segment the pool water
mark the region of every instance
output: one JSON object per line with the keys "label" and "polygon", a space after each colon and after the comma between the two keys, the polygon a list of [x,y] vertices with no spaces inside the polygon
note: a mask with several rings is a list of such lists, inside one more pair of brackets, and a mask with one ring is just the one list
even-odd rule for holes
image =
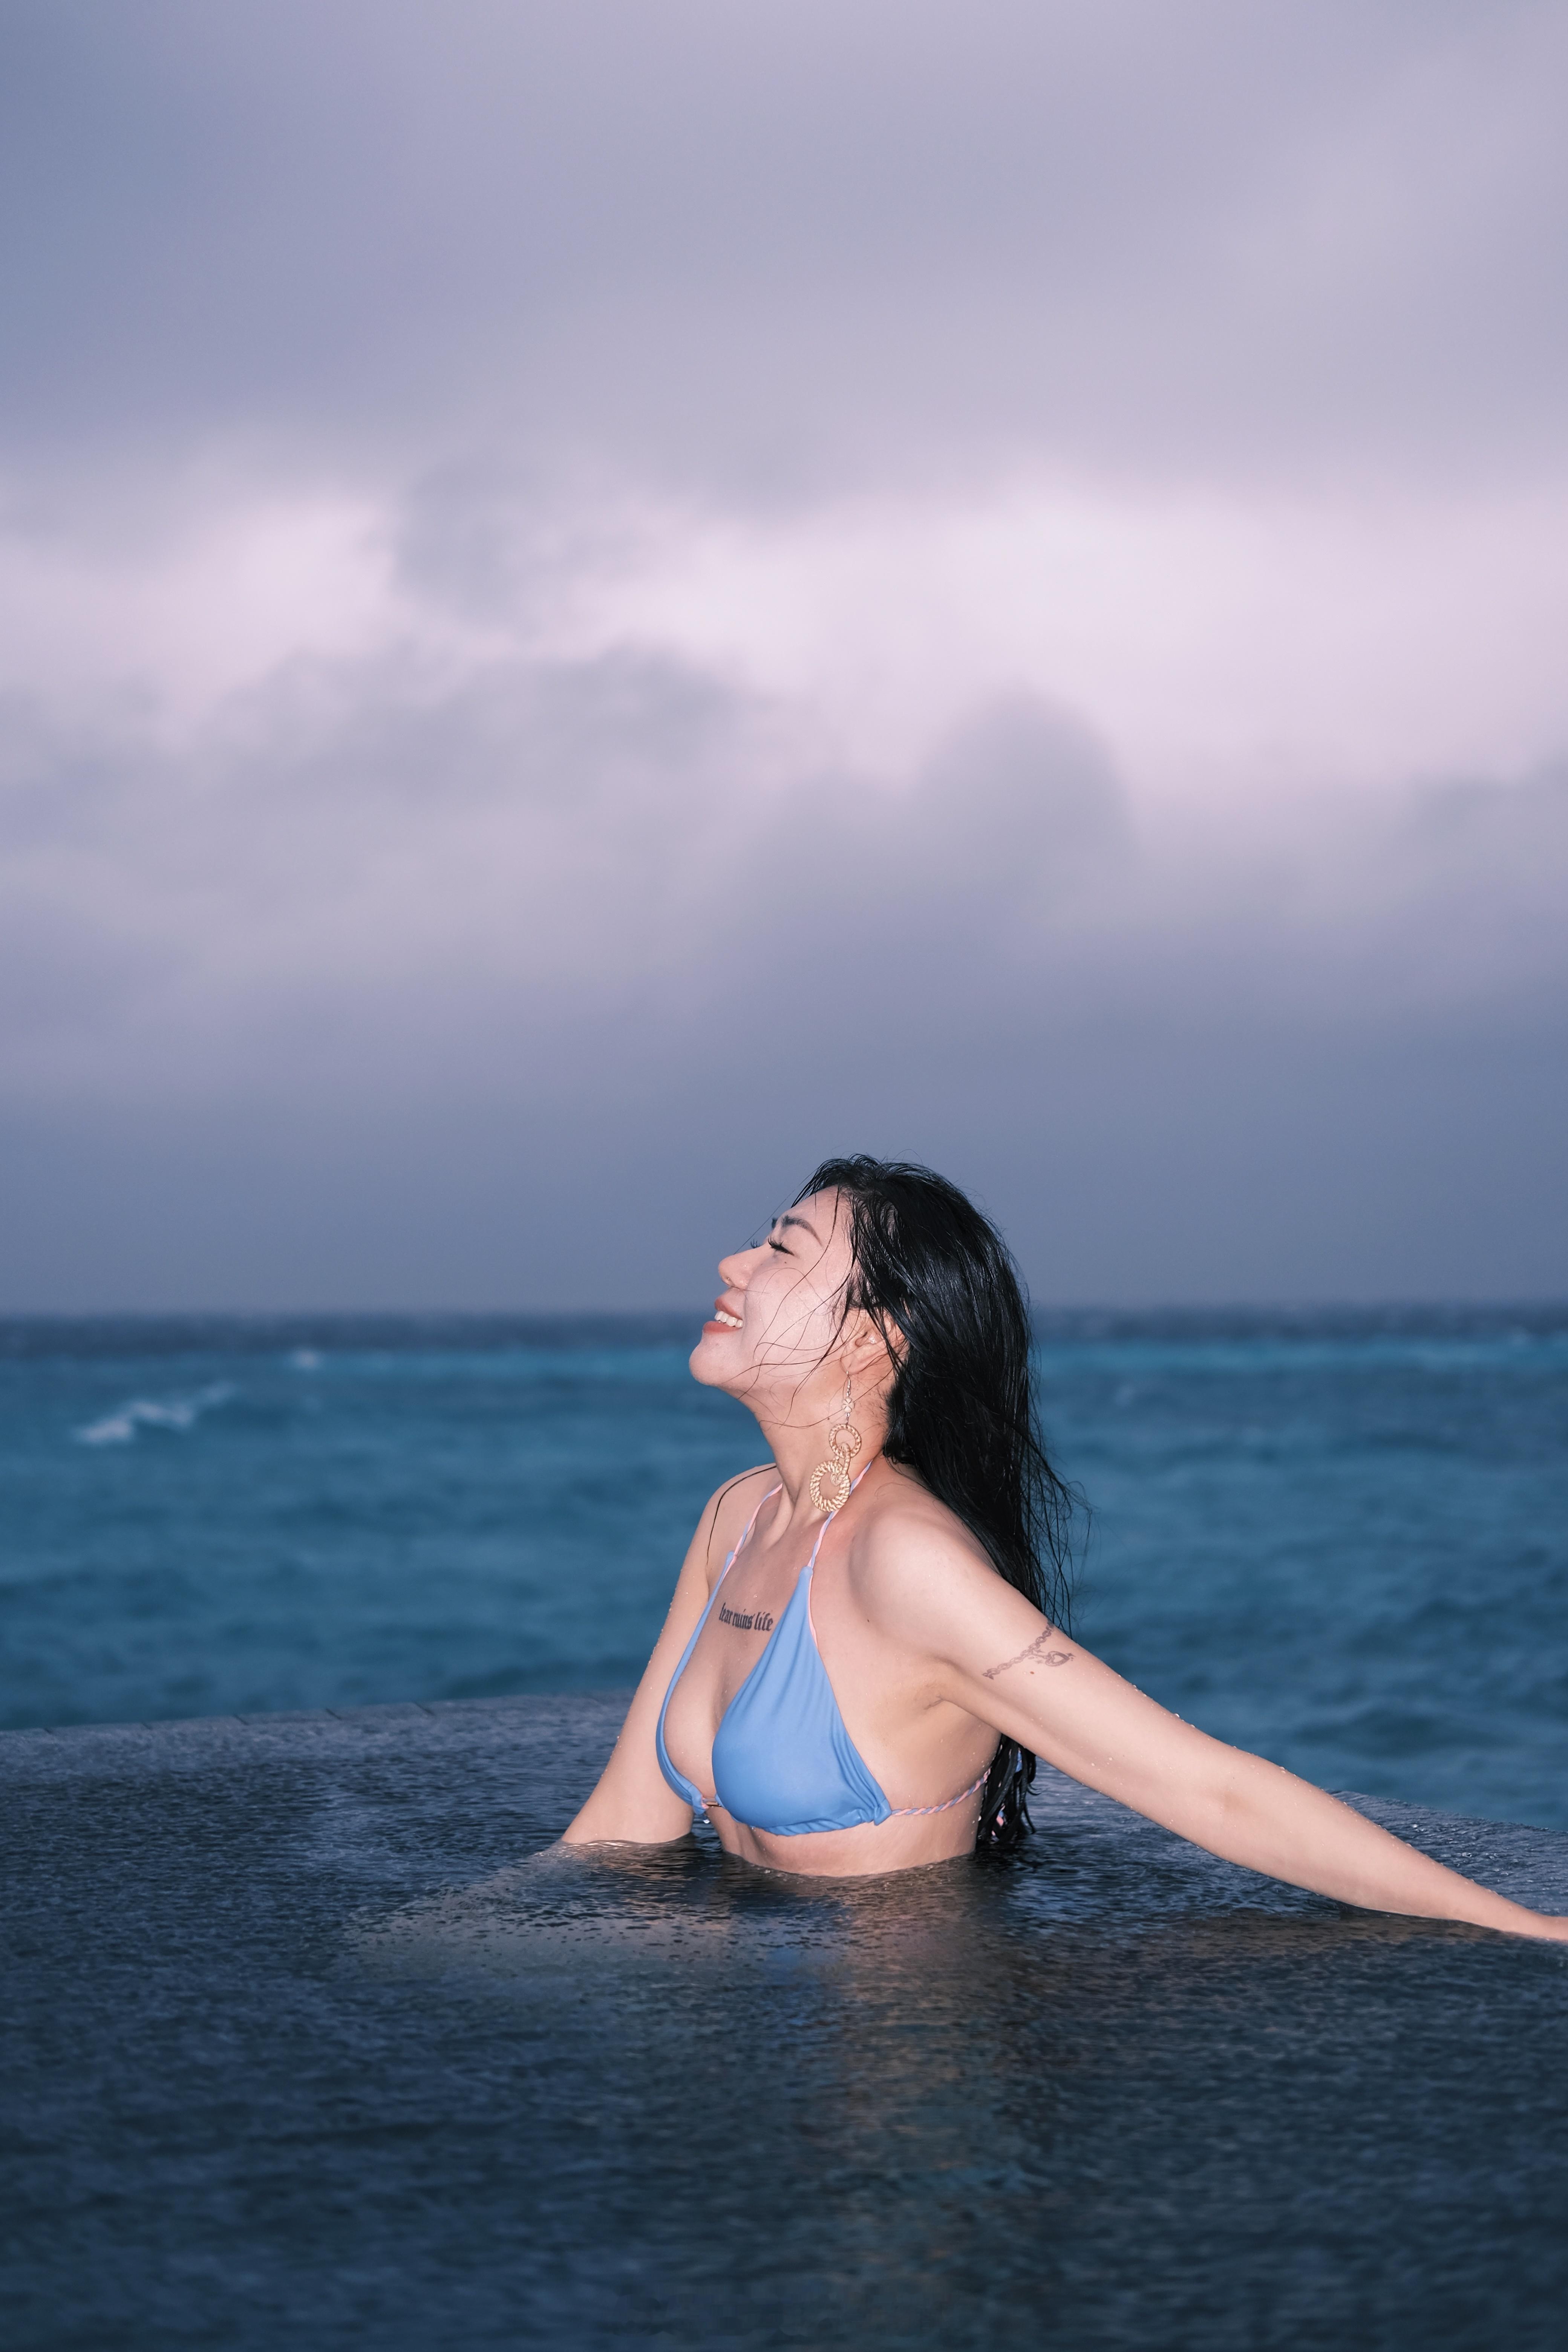
{"label": "pool water", "polygon": [[[954,1863],[877,1881],[796,1881],[729,1861],[704,1834],[637,1856],[547,1850],[608,1752],[624,1700],[561,1695],[322,1715],[0,1736],[6,1959],[4,2334],[14,2352],[167,2352],[167,2347],[1556,2347],[1568,2291],[1568,1949],[1343,1910],[1212,1860],[1070,1782],[1042,1775],[1036,1839],[1014,1864]],[[1534,1906],[1568,1910],[1568,1835],[1365,1801],[1403,1834]]]}

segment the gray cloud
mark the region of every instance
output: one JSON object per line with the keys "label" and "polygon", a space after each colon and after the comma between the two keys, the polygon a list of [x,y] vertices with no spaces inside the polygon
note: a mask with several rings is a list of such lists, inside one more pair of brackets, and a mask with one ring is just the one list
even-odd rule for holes
{"label": "gray cloud", "polygon": [[583,450],[763,496],[934,465],[963,470],[985,446],[1047,447],[1100,464],[1276,471],[1327,463],[1513,471],[1533,452],[1562,456],[1568,340],[1557,295],[1568,173],[1556,109],[1568,30],[1543,0],[1249,9],[1221,0],[1176,13],[1146,0],[1087,10],[997,0],[979,16],[914,0],[764,16],[702,0],[650,10],[619,0],[586,12],[458,0],[437,15],[351,0],[217,14],[187,0],[108,13],[79,0],[33,0],[7,10],[1,192],[11,430],[36,446],[227,430],[321,444],[344,459],[366,448]]}
{"label": "gray cloud", "polygon": [[[1568,1037],[1568,937],[1553,917],[1568,880],[1568,774],[1433,788],[1321,833],[1153,830],[1131,817],[1107,754],[1072,717],[1018,694],[973,713],[905,778],[834,774],[792,758],[788,714],[673,662],[630,656],[514,665],[439,689],[406,663],[282,676],[181,755],[40,735],[10,777],[2,1061],[13,1163],[57,1171],[9,1226],[6,1287],[19,1302],[172,1297],[662,1301],[700,1282],[717,1236],[764,1210],[818,1150],[866,1140],[954,1165],[1004,1211],[1047,1295],[1115,1297],[1549,1287],[1567,1276],[1553,1185],[1568,1124],[1556,1081]],[[1477,1213],[1489,1198],[1532,1203],[1511,1226]]]}
{"label": "gray cloud", "polygon": [[[1117,1298],[1565,1291],[1568,769],[1500,751],[1314,793],[1141,795],[1097,713],[994,664],[990,682],[897,759],[852,751],[821,702],[639,622],[575,644],[567,620],[587,588],[637,574],[653,509],[732,523],[883,493],[962,500],[1028,467],[1162,500],[1474,492],[1561,483],[1568,444],[1568,335],[1559,287],[1568,167],[1558,116],[1568,23],[1542,0],[1193,7],[808,0],[771,15],[705,0],[566,9],[459,0],[437,11],[339,0],[221,12],[186,1],[15,0],[0,30],[0,499],[23,620],[71,578],[59,643],[0,705],[0,1303],[662,1304],[700,1290],[710,1259],[833,1148],[915,1151],[972,1183],[1005,1220],[1043,1296]],[[386,545],[374,625],[282,636],[177,713],[137,630],[154,604],[176,649],[250,587],[199,568],[174,595],[158,564],[236,501],[362,498]],[[1144,600],[1179,618],[1189,583],[1167,577]]]}

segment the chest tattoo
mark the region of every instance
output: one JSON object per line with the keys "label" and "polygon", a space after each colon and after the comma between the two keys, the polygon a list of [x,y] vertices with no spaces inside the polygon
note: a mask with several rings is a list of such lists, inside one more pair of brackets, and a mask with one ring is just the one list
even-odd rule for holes
{"label": "chest tattoo", "polygon": [[742,1612],[732,1610],[728,1604],[721,1602],[718,1613],[721,1622],[741,1631],[766,1633],[772,1630],[775,1621],[773,1614],[764,1611]]}

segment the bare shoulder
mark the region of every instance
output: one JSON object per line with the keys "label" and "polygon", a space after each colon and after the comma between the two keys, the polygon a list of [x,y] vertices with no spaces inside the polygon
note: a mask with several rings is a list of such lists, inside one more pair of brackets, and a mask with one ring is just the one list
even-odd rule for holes
{"label": "bare shoulder", "polygon": [[850,1572],[856,1596],[874,1622],[930,1640],[953,1613],[968,1614],[993,1588],[1006,1589],[982,1545],[959,1518],[910,1475],[900,1474],[880,1489],[856,1530],[850,1548]]}
{"label": "bare shoulder", "polygon": [[738,1543],[745,1527],[771,1486],[777,1483],[777,1467],[770,1461],[725,1482],[710,1496],[698,1523],[692,1547],[710,1564],[710,1574],[716,1574],[728,1552]]}

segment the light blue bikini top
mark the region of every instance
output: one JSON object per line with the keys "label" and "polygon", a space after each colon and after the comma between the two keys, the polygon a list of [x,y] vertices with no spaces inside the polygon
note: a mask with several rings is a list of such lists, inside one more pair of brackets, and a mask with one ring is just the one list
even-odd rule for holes
{"label": "light blue bikini top", "polygon": [[[714,1736],[711,1759],[716,1795],[708,1799],[671,1763],[663,1730],[670,1699],[735,1559],[751,1535],[763,1505],[782,1489],[777,1485],[763,1496],[737,1545],[732,1549],[671,1679],[657,1722],[656,1748],[661,1772],[670,1789],[699,1813],[712,1806],[745,1825],[775,1835],[794,1835],[879,1823],[896,1814],[848,1735],[817,1646],[810,1602],[813,1570],[829,1520],[826,1519],[783,1615],[769,1634],[763,1653],[733,1696]],[[984,1775],[970,1787],[940,1805],[896,1809],[905,1814],[938,1812],[962,1801],[984,1786]]]}

